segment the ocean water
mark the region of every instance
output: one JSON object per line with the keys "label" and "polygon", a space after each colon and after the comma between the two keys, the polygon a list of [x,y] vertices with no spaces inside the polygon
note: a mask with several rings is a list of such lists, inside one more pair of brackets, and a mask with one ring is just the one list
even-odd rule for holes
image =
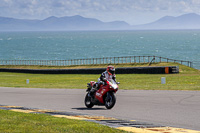
{"label": "ocean water", "polygon": [[200,69],[200,30],[174,30],[172,31],[164,30],[162,31],[84,31],[62,32],[0,32],[0,60],[58,60],[79,59],[105,57],[133,56],[141,56],[146,55],[150,56],[152,55],[175,59],[191,61],[194,62],[194,67]]}

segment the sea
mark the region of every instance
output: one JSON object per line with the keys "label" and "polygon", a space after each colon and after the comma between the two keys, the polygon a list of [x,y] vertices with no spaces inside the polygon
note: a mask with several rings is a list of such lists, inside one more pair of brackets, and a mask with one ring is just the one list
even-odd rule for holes
{"label": "sea", "polygon": [[146,31],[48,31],[20,32],[0,32],[0,60],[60,60],[79,59],[94,58],[111,57],[134,56],[159,56],[173,59],[190,61],[193,62],[193,67],[199,69],[200,69],[200,30],[150,30]]}

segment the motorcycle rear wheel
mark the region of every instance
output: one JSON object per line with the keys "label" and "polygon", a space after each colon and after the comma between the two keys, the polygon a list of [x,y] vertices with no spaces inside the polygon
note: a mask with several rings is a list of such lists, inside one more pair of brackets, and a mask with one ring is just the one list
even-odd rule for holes
{"label": "motorcycle rear wheel", "polygon": [[107,92],[107,94],[104,100],[105,102],[105,107],[108,109],[114,108],[112,107],[114,106],[116,102],[116,98],[113,92]]}
{"label": "motorcycle rear wheel", "polygon": [[91,97],[88,92],[85,97],[85,106],[88,108],[92,108],[94,105],[91,100]]}

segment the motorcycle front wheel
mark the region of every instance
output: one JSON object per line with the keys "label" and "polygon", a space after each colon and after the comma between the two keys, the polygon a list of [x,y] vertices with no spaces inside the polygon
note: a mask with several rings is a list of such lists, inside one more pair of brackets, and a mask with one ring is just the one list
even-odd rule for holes
{"label": "motorcycle front wheel", "polygon": [[89,92],[88,92],[85,97],[85,106],[88,108],[92,108],[94,105],[91,100],[91,96],[89,94]]}
{"label": "motorcycle front wheel", "polygon": [[107,109],[111,109],[115,104],[116,102],[116,98],[113,92],[107,92],[106,96],[104,100],[105,102],[105,106]]}

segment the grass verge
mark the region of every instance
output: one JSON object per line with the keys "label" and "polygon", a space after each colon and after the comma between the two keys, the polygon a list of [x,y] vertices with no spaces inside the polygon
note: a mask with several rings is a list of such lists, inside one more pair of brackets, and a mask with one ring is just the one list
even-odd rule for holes
{"label": "grass verge", "polygon": [[82,121],[78,120],[74,120],[63,118],[57,118],[49,115],[43,114],[30,114],[15,112],[10,111],[6,110],[0,110],[0,131],[3,132],[16,132],[25,133],[30,132],[28,133],[37,132],[56,133],[83,133],[125,133],[125,131],[118,130],[110,127],[98,124],[91,122]]}
{"label": "grass verge", "polygon": [[[121,84],[119,85],[119,89],[126,89],[130,90],[130,89],[153,90],[200,90],[200,71],[186,66],[174,63],[157,63],[151,65],[156,66],[170,66],[179,65],[180,74],[120,74],[116,75],[118,80]],[[35,74],[13,73],[9,73],[1,72],[0,75],[0,86],[3,87],[16,87],[39,88],[63,88],[72,89],[76,88],[77,89],[86,89],[86,84],[90,81],[95,81],[99,78],[100,74]],[[119,64],[113,66],[117,67],[115,68],[120,67],[147,66],[149,64]],[[78,66],[73,68],[82,67],[92,68],[97,67],[102,67],[106,68],[107,65],[96,65],[92,66]],[[166,77],[166,84],[161,84],[161,77]],[[30,83],[26,85],[26,79],[29,79]],[[38,66],[38,67],[43,69],[47,69],[47,67]],[[51,69],[58,68],[64,69],[61,67],[55,67]],[[5,67],[3,68],[7,68],[9,67]]]}

